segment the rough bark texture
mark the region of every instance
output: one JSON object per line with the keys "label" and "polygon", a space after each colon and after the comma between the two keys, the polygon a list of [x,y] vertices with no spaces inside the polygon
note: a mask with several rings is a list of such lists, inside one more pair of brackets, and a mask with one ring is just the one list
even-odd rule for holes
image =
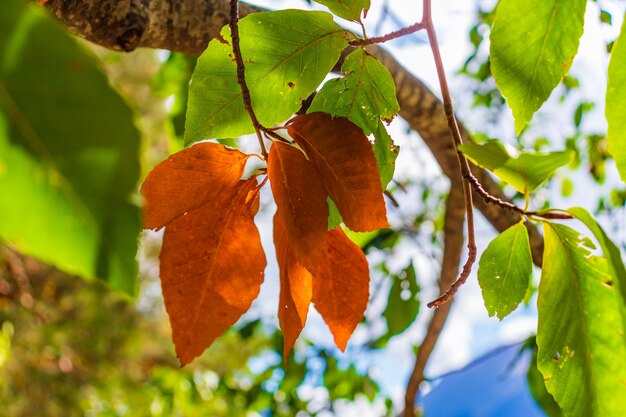
{"label": "rough bark texture", "polygon": [[[229,21],[230,9],[229,0],[47,0],[46,7],[77,34],[86,39],[111,49],[129,51],[142,47],[158,48],[198,55],[205,49],[210,39],[216,37],[221,29]],[[259,9],[242,3],[239,10],[242,16]]]}
{"label": "rough bark texture", "polygon": [[[229,0],[49,0],[46,4],[49,10],[81,37],[111,49],[131,51],[138,47],[158,48],[198,55],[204,50],[210,39],[216,36],[229,19]],[[401,107],[400,115],[419,133],[452,183],[460,183],[461,179],[457,159],[447,126],[441,101],[423,83],[404,68],[390,55],[379,46],[369,46],[368,51],[382,61],[391,72],[396,83],[398,99]],[[475,193],[475,205],[492,225],[500,232],[519,221],[519,215],[502,209],[486,202]],[[487,191],[497,197],[505,199],[502,191],[485,170],[475,168],[474,173]],[[529,226],[530,239],[534,263],[541,266],[543,241],[536,228]],[[242,16],[260,9],[242,3],[239,10]],[[467,133],[461,125],[461,130],[464,140],[469,140]]]}

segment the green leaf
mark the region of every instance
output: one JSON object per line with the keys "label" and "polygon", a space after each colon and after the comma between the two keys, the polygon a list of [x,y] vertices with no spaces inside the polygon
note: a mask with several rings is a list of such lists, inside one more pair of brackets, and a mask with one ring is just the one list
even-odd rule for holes
{"label": "green leaf", "polygon": [[606,108],[605,112],[608,123],[608,150],[615,160],[622,180],[626,182],[626,73],[626,27],[626,23],[622,25],[621,31],[611,50],[611,55],[608,72],[608,81],[606,97]]}
{"label": "green leaf", "polygon": [[537,336],[538,354],[538,367],[546,381],[546,386],[566,415],[584,417],[588,416],[617,417],[623,415],[626,390],[626,343],[622,318],[624,306],[616,286],[611,267],[606,259],[593,255],[589,250],[594,248],[592,242],[569,227],[557,224],[544,223],[545,241],[544,262],[538,297],[538,332]]}
{"label": "green leaf", "polygon": [[360,21],[363,10],[368,10],[370,6],[370,0],[315,0],[316,2],[326,6],[334,14],[347,20]]}
{"label": "green leaf", "polygon": [[572,207],[567,211],[586,225],[594,235],[602,249],[604,257],[608,260],[613,270],[613,274],[617,279],[615,283],[618,287],[622,298],[622,302],[626,305],[626,271],[619,248],[611,241],[594,217],[585,209],[581,207]]}
{"label": "green leaf", "polygon": [[343,77],[333,79],[326,82],[315,97],[308,112],[325,112],[335,116],[345,117],[360,127],[366,135],[374,134],[375,139],[374,150],[378,164],[383,188],[384,190],[393,177],[395,163],[399,150],[389,136],[381,120],[391,121],[400,109],[396,97],[395,84],[391,75],[385,66],[363,49],[359,48],[347,56],[342,67]]}
{"label": "green leaf", "polygon": [[483,253],[479,262],[478,277],[483,296],[484,302],[490,316],[496,315],[501,320],[513,311],[524,298],[532,275],[532,259],[527,229],[522,222],[512,226],[493,239]]}
{"label": "green leaf", "polygon": [[481,144],[466,142],[458,148],[474,163],[491,171],[497,176],[520,192],[526,194],[532,192],[547,180],[559,168],[569,163],[574,155],[570,150],[565,151],[548,153],[534,153],[522,152],[516,157],[512,157],[501,143],[497,141],[491,141]]}
{"label": "green leaf", "polygon": [[404,332],[415,320],[419,311],[420,306],[420,302],[418,297],[420,289],[413,264],[411,264],[399,274],[391,277],[393,282],[389,293],[387,306],[383,314],[386,320],[388,329],[386,337],[389,338]]}
{"label": "green leaf", "polygon": [[133,115],[129,107],[108,83],[92,54],[85,50],[55,21],[47,16],[40,7],[27,6],[21,0],[3,0],[0,4],[0,165],[0,236],[20,247],[21,251],[41,259],[73,274],[104,279],[113,286],[131,294],[136,292],[136,265],[137,237],[140,229],[138,208],[130,202],[139,176],[139,134],[133,123]]}
{"label": "green leaf", "polygon": [[[242,18],[239,23],[242,55],[245,63],[245,78],[251,94],[251,101],[259,122],[268,127],[285,120],[300,108],[301,104],[319,85],[338,60],[342,50],[348,45],[343,30],[333,20],[329,13],[298,10],[283,10],[279,11],[255,13]],[[213,39],[199,59],[193,75],[190,88],[185,137],[186,144],[209,138],[231,138],[255,132],[244,106],[241,90],[237,80],[236,65],[232,58],[232,51],[229,28],[225,26],[221,32],[222,39]]]}
{"label": "green leaf", "polygon": [[491,69],[497,85],[512,110],[518,135],[567,73],[576,54],[583,29],[586,0],[500,0],[497,7],[493,28],[490,35],[491,45]]}

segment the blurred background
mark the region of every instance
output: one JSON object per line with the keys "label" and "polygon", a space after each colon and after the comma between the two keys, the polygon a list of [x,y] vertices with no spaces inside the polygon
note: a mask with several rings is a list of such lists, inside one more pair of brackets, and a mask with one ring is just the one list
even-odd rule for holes
{"label": "blurred background", "polygon": [[[441,258],[443,214],[448,182],[419,136],[397,117],[387,129],[400,149],[394,179],[388,188],[398,205],[387,204],[391,228],[368,234],[350,235],[368,255],[372,277],[367,314],[342,355],[333,345],[331,335],[319,315],[311,308],[308,324],[285,365],[282,360],[282,336],[277,329],[278,273],[271,241],[272,200],[265,189],[257,221],[269,263],[260,296],[243,318],[196,361],[181,370],[174,353],[158,280],[158,257],[161,233],[142,232],[139,255],[139,295],[135,300],[100,283],[69,275],[25,255],[9,243],[0,245],[0,416],[394,416],[402,409],[405,386],[431,314],[425,304],[436,297]],[[624,247],[626,192],[607,153],[603,109],[608,53],[621,25],[624,1],[589,1],[584,38],[571,71],[520,138],[515,136],[511,114],[490,76],[488,39],[495,1],[435,1],[433,12],[457,114],[475,138],[498,138],[513,147],[538,150],[573,149],[577,158],[534,197],[534,206],[583,206],[597,214],[612,237]],[[529,290],[526,302],[502,322],[487,315],[474,273],[456,297],[451,314],[427,367],[419,401],[425,416],[491,416],[542,415],[540,404],[550,416],[559,415],[546,395],[533,361],[536,312],[534,289]],[[182,138],[188,85],[196,60],[192,57],[160,50],[139,50],[128,54],[112,52],[80,40],[98,58],[109,79],[132,107],[141,136],[141,178],[166,156],[183,148]],[[369,36],[383,34],[421,20],[421,2],[404,0],[374,0],[365,22]],[[423,34],[416,33],[385,45],[399,61],[437,93],[438,85],[429,47]],[[254,1],[262,7],[280,9],[288,7],[325,10],[322,6],[302,0]],[[479,254],[496,234],[488,223],[478,219]],[[228,144],[254,151],[257,139],[244,137]],[[520,198],[511,187],[504,189],[511,198]]]}

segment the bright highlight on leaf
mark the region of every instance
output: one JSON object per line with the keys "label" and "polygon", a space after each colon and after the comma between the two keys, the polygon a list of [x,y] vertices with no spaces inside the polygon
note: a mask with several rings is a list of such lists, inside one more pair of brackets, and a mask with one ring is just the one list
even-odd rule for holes
{"label": "bright highlight on leaf", "polygon": [[370,6],[370,0],[315,0],[315,1],[328,7],[332,13],[347,20],[360,21],[363,10],[367,11]]}
{"label": "bright highlight on leaf", "polygon": [[290,245],[300,263],[310,271],[314,273],[325,250],[325,242],[328,214],[327,195],[321,176],[313,164],[307,160],[303,152],[292,146],[278,142],[271,145],[268,161],[268,174],[273,195],[277,205],[277,210],[283,220]]}
{"label": "bright highlight on leaf", "polygon": [[395,84],[391,75],[385,66],[375,58],[371,56],[363,49],[359,48],[347,56],[342,67],[343,77],[330,80],[325,83],[312,102],[309,113],[318,112],[324,112],[336,116],[345,117],[360,127],[366,135],[373,133],[376,139],[374,149],[380,172],[382,187],[386,188],[393,176],[398,149],[393,143],[387,132],[385,126],[380,120],[391,121],[400,109],[396,97]]}
{"label": "bright highlight on leaf", "polygon": [[538,352],[538,367],[546,381],[546,386],[566,415],[577,416],[619,416],[623,414],[623,400],[626,396],[626,341],[624,337],[624,305],[615,283],[616,277],[606,259],[593,255],[589,251],[593,246],[589,240],[580,236],[576,231],[563,225],[544,223],[545,236],[544,263],[539,289],[538,302],[539,317],[537,338]]}
{"label": "bright highlight on leaf", "polygon": [[606,97],[606,116],[608,123],[608,150],[615,160],[622,180],[626,182],[626,70],[626,24],[623,24],[618,38],[615,42],[611,50],[611,55],[608,73],[608,83]]}
{"label": "bright highlight on leaf", "polygon": [[178,217],[211,201],[218,201],[220,194],[232,187],[239,181],[243,174],[245,166],[249,156],[237,150],[227,148],[219,144],[206,142],[195,145],[171,156],[156,166],[150,173],[141,187],[141,192],[145,202],[143,213],[144,217],[144,228],[153,229],[160,229]]}
{"label": "bright highlight on leaf", "polygon": [[482,291],[484,302],[490,316],[496,315],[501,320],[513,311],[524,298],[532,275],[532,259],[527,229],[522,222],[512,226],[493,239],[482,255],[479,262],[478,278]]}
{"label": "bright highlight on leaf", "polygon": [[[325,12],[314,12],[298,10],[284,10],[251,14],[239,20],[239,28],[241,40],[240,45],[245,64],[245,76],[251,95],[251,101],[260,123],[268,127],[284,121],[299,109],[302,103],[319,85],[338,60],[342,50],[348,45],[343,29],[333,22],[331,15]],[[225,27],[221,33],[222,39],[213,39],[199,59],[191,81],[185,133],[186,143],[213,138],[232,138],[255,132],[244,106],[241,90],[237,80],[235,63],[231,57],[232,51],[229,28]]]}
{"label": "bright highlight on leaf", "polygon": [[386,210],[376,163],[371,145],[359,127],[343,118],[334,118],[324,113],[313,113],[303,116],[298,116],[291,120],[287,126],[289,134],[306,153],[321,174],[325,188],[337,207],[347,227],[354,231],[365,232],[387,227]]}
{"label": "bright highlight on leaf", "polygon": [[256,178],[239,182],[229,189],[225,189],[217,198],[178,218],[166,226],[160,258],[161,282],[166,309],[170,319],[176,351],[183,366],[202,353],[218,337],[247,311],[258,294],[262,281],[266,262],[258,231],[254,223],[254,218],[259,206]]}
{"label": "bright highlight on leaf", "polygon": [[622,298],[622,302],[626,307],[626,269],[623,262],[620,250],[615,244],[606,234],[595,218],[586,210],[581,207],[572,207],[567,211],[586,225],[594,235],[596,239],[599,243],[602,249],[604,257],[608,260],[613,270],[613,273],[617,279],[615,283],[618,287]]}
{"label": "bright highlight on leaf", "polygon": [[313,280],[313,291],[312,300],[333,334],[335,343],[340,350],[344,351],[348,341],[354,330],[364,315],[369,297],[369,269],[367,260],[360,248],[349,239],[341,229],[337,228],[328,232],[326,236],[327,256],[321,260],[318,272]]}
{"label": "bright highlight on leaf", "polygon": [[500,0],[497,7],[493,28],[490,35],[491,47],[490,56],[492,73],[498,87],[506,99],[515,119],[515,133],[519,134],[567,73],[576,54],[583,29],[586,0]]}
{"label": "bright highlight on leaf", "polygon": [[463,154],[475,164],[491,171],[497,176],[523,194],[528,194],[532,192],[549,179],[552,174],[559,168],[567,164],[571,161],[573,154],[570,150],[560,152],[544,153],[532,153],[522,152],[516,157],[512,157],[501,143],[497,141],[490,141],[482,144],[467,142],[459,147]]}

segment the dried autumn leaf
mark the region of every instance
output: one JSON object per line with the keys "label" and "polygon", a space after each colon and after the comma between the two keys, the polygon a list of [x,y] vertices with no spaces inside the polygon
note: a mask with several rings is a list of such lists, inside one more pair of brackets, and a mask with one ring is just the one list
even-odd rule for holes
{"label": "dried autumn leaf", "polygon": [[254,223],[254,218],[259,206],[256,178],[238,182],[240,183],[215,197],[217,201],[207,203],[166,225],[160,257],[162,291],[173,334],[176,351],[183,366],[202,353],[211,343],[246,312],[258,294],[262,281],[266,262],[258,231]]}
{"label": "dried autumn leaf", "polygon": [[329,114],[319,112],[294,117],[286,126],[291,137],[302,147],[321,174],[325,188],[339,210],[347,227],[354,231],[365,232],[388,227],[385,205],[376,161],[371,144],[360,128],[343,117],[332,118]]}
{"label": "dried autumn leaf", "polygon": [[290,247],[284,222],[279,212],[275,213],[274,220],[274,242],[276,250],[276,255],[280,271],[280,290],[278,314],[279,323],[284,336],[284,358],[286,359],[300,333],[304,327],[312,297],[312,275],[296,259]]}
{"label": "dried autumn leaf", "polygon": [[321,177],[315,166],[307,160],[304,154],[295,147],[277,142],[271,146],[268,161],[268,174],[273,195],[277,205],[277,210],[284,222],[288,239],[298,261],[310,271],[314,273],[324,249],[328,215],[327,194],[324,188]]}
{"label": "dried autumn leaf", "polygon": [[318,272],[313,280],[313,294],[312,299],[316,308],[329,327],[334,337],[335,343],[340,350],[344,351],[348,341],[357,325],[363,317],[369,297],[369,270],[368,263],[361,249],[347,237],[340,227],[327,232],[326,240],[327,248],[326,257],[322,259]]}
{"label": "dried autumn leaf", "polygon": [[224,190],[237,184],[243,173],[248,156],[237,150],[228,148],[223,145],[214,143],[200,143],[175,154],[159,164],[151,171],[141,187],[141,193],[145,201],[143,212],[144,220],[144,228],[153,229],[159,229],[185,213],[195,209],[208,202],[214,201]]}

